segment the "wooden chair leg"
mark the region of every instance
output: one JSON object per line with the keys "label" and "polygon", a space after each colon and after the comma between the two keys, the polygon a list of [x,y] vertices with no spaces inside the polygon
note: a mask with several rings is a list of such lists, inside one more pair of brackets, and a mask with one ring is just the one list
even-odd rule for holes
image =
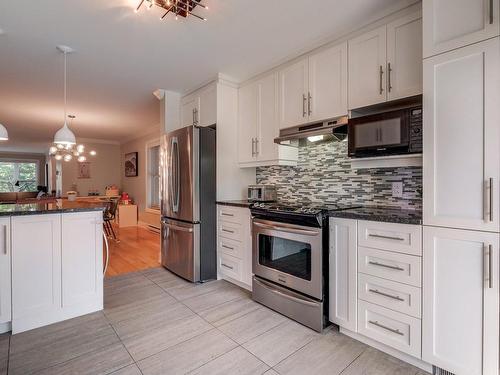
{"label": "wooden chair leg", "polygon": [[109,222],[108,221],[110,232],[111,230],[112,235],[114,239],[117,243],[120,242],[116,235],[111,223]]}
{"label": "wooden chair leg", "polygon": [[107,221],[104,221],[103,226],[104,232],[105,230],[105,234],[108,238],[110,235],[109,230],[107,226]]}

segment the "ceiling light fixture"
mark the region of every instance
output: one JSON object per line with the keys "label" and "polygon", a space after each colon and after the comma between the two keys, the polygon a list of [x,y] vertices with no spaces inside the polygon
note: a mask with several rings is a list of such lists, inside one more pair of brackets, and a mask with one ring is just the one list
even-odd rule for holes
{"label": "ceiling light fixture", "polygon": [[[85,145],[81,144],[75,146],[76,142],[73,144],[60,144],[62,143],[52,145],[49,149],[49,155],[53,157],[58,161],[63,160],[69,163],[75,157],[78,162],[83,162],[87,161],[87,156],[84,155],[85,151]],[[66,117],[70,118],[70,125],[73,125],[73,120],[77,117],[73,115],[69,115]],[[95,156],[98,154],[95,150],[91,150],[88,155]]]}
{"label": "ceiling light fixture", "polygon": [[0,141],[5,141],[9,139],[8,136],[8,132],[6,128],[1,123],[0,125]]}
{"label": "ceiling light fixture", "polygon": [[154,6],[164,9],[165,13],[159,18],[162,20],[170,13],[174,14],[177,21],[179,15],[180,16],[186,18],[189,16],[192,16],[201,20],[206,21],[207,19],[196,14],[192,12],[197,6],[202,8],[208,11],[208,7],[200,2],[202,0],[141,0],[135,10],[134,10],[137,14],[143,5],[149,10]]}
{"label": "ceiling light fixture", "polygon": [[54,137],[54,143],[58,144],[67,145],[72,145],[76,144],[76,139],[74,134],[69,128],[66,121],[67,115],[67,55],[75,51],[71,47],[60,45],[56,47],[64,56],[64,123],[61,129],[57,131]]}

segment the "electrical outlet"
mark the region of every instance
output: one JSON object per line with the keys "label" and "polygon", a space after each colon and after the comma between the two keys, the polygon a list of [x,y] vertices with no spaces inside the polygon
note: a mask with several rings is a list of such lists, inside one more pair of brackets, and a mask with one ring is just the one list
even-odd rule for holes
{"label": "electrical outlet", "polygon": [[403,182],[399,181],[400,182],[393,182],[392,185],[392,197],[397,198],[402,198],[403,196]]}

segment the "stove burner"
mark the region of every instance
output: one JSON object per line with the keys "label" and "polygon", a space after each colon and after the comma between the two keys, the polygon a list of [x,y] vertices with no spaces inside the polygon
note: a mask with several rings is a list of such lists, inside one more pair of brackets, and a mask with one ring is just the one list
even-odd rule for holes
{"label": "stove burner", "polygon": [[321,208],[313,206],[298,205],[296,206],[282,204],[270,203],[257,203],[253,205],[253,208],[269,211],[297,214],[314,215],[318,215],[323,211]]}

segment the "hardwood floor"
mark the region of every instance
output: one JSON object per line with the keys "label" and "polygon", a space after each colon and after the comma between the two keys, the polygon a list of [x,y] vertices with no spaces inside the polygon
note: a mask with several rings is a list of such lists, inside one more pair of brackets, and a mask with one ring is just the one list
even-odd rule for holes
{"label": "hardwood floor", "polygon": [[118,275],[160,266],[159,260],[160,254],[160,235],[152,232],[142,227],[132,227],[118,228],[118,226],[113,226],[114,229],[120,242],[109,239],[110,253],[109,265],[106,273],[106,277]]}

